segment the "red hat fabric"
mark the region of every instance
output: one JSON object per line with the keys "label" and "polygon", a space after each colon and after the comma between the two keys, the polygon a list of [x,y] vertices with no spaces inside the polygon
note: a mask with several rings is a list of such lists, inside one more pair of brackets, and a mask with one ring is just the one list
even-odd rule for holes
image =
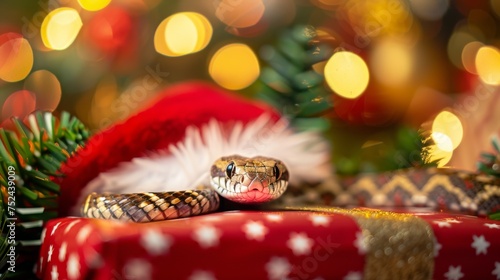
{"label": "red hat fabric", "polygon": [[208,84],[200,82],[193,82],[174,85],[165,90],[156,102],[122,122],[112,126],[92,136],[85,146],[70,157],[66,163],[61,166],[60,171],[64,176],[55,180],[61,185],[61,192],[59,202],[59,215],[68,215],[77,202],[83,188],[98,175],[134,158],[143,156],[150,152],[166,149],[170,145],[183,140],[187,127],[194,126],[199,127],[213,119],[221,123],[238,121],[245,123],[256,119],[264,113],[270,116],[271,120],[277,121],[280,117],[278,113],[267,105],[254,101],[250,101],[239,96],[225,91]]}

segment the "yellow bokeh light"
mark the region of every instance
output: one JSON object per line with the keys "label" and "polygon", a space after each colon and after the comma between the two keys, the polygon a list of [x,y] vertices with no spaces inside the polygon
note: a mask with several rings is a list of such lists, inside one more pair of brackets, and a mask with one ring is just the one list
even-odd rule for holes
{"label": "yellow bokeh light", "polygon": [[462,63],[464,67],[468,72],[473,74],[477,74],[477,70],[475,65],[475,61],[478,50],[484,45],[480,42],[476,41],[473,42],[469,43],[463,48],[462,53]]}
{"label": "yellow bokeh light", "polygon": [[364,60],[353,52],[342,51],[336,53],[330,58],[325,66],[324,72],[327,83],[332,90],[342,97],[352,99],[359,97],[363,93],[367,86],[369,81],[369,73],[368,68]]}
{"label": "yellow bokeh light", "polygon": [[484,46],[479,49],[476,56],[475,63],[477,73],[482,81],[487,84],[492,85],[500,85],[500,53],[498,49],[494,47],[488,46]]}
{"label": "yellow bokeh light", "polygon": [[97,11],[102,9],[106,7],[112,1],[110,0],[78,0],[78,2],[83,9],[90,11]]}
{"label": "yellow bokeh light", "polygon": [[262,17],[265,10],[265,6],[262,0],[240,0],[236,1],[232,0],[221,0],[218,5],[216,11],[216,15],[218,19],[227,25],[232,27],[239,28],[245,28],[250,27],[258,23]]}
{"label": "yellow bokeh light", "polygon": [[156,30],[154,40],[155,48],[157,52],[167,56],[182,56],[200,51],[206,47],[210,41],[213,32],[211,24],[203,15],[192,12],[182,12],[171,16],[162,21]]}
{"label": "yellow bokeh light", "polygon": [[223,87],[232,90],[238,90],[246,87],[252,84],[258,77],[260,73],[260,69],[258,60],[251,48],[244,44],[235,43],[227,45],[219,49],[213,56],[210,61],[209,68],[209,73],[213,80]]}
{"label": "yellow bokeh light", "polygon": [[413,56],[411,50],[408,45],[394,40],[388,40],[386,39],[377,44],[374,50],[371,58],[372,72],[379,81],[390,86],[398,86],[407,82],[409,79],[413,69]]}
{"label": "yellow bokeh light", "polygon": [[23,79],[28,75],[32,68],[34,60],[33,53],[31,46],[27,40],[21,37],[16,37],[7,41],[0,46],[0,59],[2,62],[0,65],[0,79],[1,79],[7,82],[15,82],[19,81]]}
{"label": "yellow bokeh light", "polygon": [[440,149],[437,145],[434,145],[430,148],[429,153],[429,161],[432,162],[437,161],[437,165],[438,167],[442,167],[446,165],[451,159],[453,154],[453,151],[448,151]]}
{"label": "yellow bokeh light", "polygon": [[63,50],[69,47],[73,42],[77,36],[82,26],[82,21],[77,11],[71,8],[63,7],[64,8],[59,8],[52,11],[45,17],[41,27],[41,35],[44,45],[48,48],[55,50]]}
{"label": "yellow bokeh light", "polygon": [[462,140],[463,136],[463,129],[462,124],[459,118],[454,114],[448,111],[441,111],[435,118],[432,124],[432,137],[438,148],[444,151],[451,151],[457,148],[460,144]]}

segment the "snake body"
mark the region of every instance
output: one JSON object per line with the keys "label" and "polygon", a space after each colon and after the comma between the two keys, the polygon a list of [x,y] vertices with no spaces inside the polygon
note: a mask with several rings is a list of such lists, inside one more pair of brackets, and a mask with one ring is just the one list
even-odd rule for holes
{"label": "snake body", "polygon": [[[414,168],[402,171],[359,176],[339,179],[338,184],[324,184],[310,190],[316,194],[311,201],[299,198],[308,197],[303,193],[305,186],[292,187],[282,200],[286,201],[286,205],[322,204],[338,206],[399,207],[425,207],[434,210],[457,212],[482,216],[500,212],[500,181],[496,177],[449,169],[425,168],[420,169]],[[280,160],[264,157],[247,158],[239,156],[231,156],[218,159],[210,168],[211,186],[202,186],[197,190],[125,194],[93,193],[88,196],[82,208],[82,215],[86,217],[138,222],[146,222],[179,218],[209,213],[218,210],[220,200],[219,195],[237,203],[260,203],[272,201],[281,197],[287,188],[289,175],[287,168]]]}
{"label": "snake body", "polygon": [[123,221],[146,222],[179,218],[193,216],[213,212],[219,208],[219,195],[233,202],[251,204],[268,202],[278,198],[287,190],[289,174],[286,166],[279,160],[261,156],[249,158],[235,155],[233,156],[223,157],[215,161],[210,170],[210,180],[211,186],[200,186],[200,190],[133,193],[129,194],[95,193],[88,195],[82,207],[82,216],[86,217],[116,220]]}

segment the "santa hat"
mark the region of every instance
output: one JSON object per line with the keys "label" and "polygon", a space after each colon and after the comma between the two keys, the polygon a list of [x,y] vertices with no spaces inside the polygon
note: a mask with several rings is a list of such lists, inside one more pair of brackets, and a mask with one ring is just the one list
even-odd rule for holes
{"label": "santa hat", "polygon": [[247,156],[263,155],[281,159],[287,166],[291,174],[290,183],[321,180],[330,174],[328,146],[319,134],[312,132],[297,133],[291,129],[286,121],[272,108],[260,102],[247,100],[235,93],[228,92],[204,83],[194,82],[172,86],[165,90],[153,104],[122,122],[114,125],[91,137],[85,146],[70,157],[60,170],[63,175],[58,181],[61,187],[61,192],[59,205],[60,215],[78,214],[80,204],[90,192],[108,192],[125,193],[190,189],[207,182],[210,166],[218,157],[236,154]]}

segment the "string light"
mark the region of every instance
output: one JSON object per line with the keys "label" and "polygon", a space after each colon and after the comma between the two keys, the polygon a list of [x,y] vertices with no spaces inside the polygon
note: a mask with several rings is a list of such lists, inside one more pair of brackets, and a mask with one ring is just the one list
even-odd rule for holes
{"label": "string light", "polygon": [[49,13],[44,20],[41,27],[41,35],[43,43],[47,48],[55,50],[63,50],[69,47],[73,42],[77,36],[82,26],[82,21],[77,11],[71,8],[65,7],[53,10]]}
{"label": "string light", "polygon": [[210,61],[209,68],[209,73],[213,80],[223,87],[233,90],[238,90],[247,87],[257,79],[260,73],[260,69],[258,60],[251,48],[244,44],[235,43],[227,45],[219,49],[213,56]]}
{"label": "string light", "polygon": [[102,9],[109,5],[109,2],[110,4],[111,0],[78,0],[78,2],[83,9],[90,11],[97,11]]}
{"label": "string light", "polygon": [[482,46],[477,52],[475,63],[478,75],[483,82],[490,85],[500,85],[500,52],[497,48],[489,46]]}
{"label": "string light", "polygon": [[34,60],[33,53],[30,43],[19,34],[15,33],[7,33],[0,36],[0,79],[1,79],[7,82],[16,82],[25,78],[32,69]]}
{"label": "string light", "polygon": [[326,82],[332,90],[340,96],[345,98],[352,99],[359,97],[365,90],[369,81],[369,70],[364,60],[354,53],[346,51],[341,51],[334,54],[328,61],[324,70]]}
{"label": "string light", "polygon": [[158,53],[168,56],[181,56],[201,51],[203,49],[207,46],[211,39],[213,30],[211,24],[203,15],[192,12],[181,12],[173,15],[163,20],[157,28],[155,33],[154,40],[155,48]]}
{"label": "string light", "polygon": [[29,91],[34,93],[36,98],[36,109],[44,111],[54,111],[57,107],[61,99],[61,94],[62,94],[60,82],[54,74],[47,70],[39,70],[32,73],[28,76],[24,82],[24,88]]}
{"label": "string light", "polygon": [[258,23],[261,19],[263,15],[265,10],[265,6],[262,0],[240,0],[236,1],[232,0],[223,0],[219,2],[216,11],[216,15],[218,19],[227,25],[232,27],[239,28],[245,28],[253,26]]}

